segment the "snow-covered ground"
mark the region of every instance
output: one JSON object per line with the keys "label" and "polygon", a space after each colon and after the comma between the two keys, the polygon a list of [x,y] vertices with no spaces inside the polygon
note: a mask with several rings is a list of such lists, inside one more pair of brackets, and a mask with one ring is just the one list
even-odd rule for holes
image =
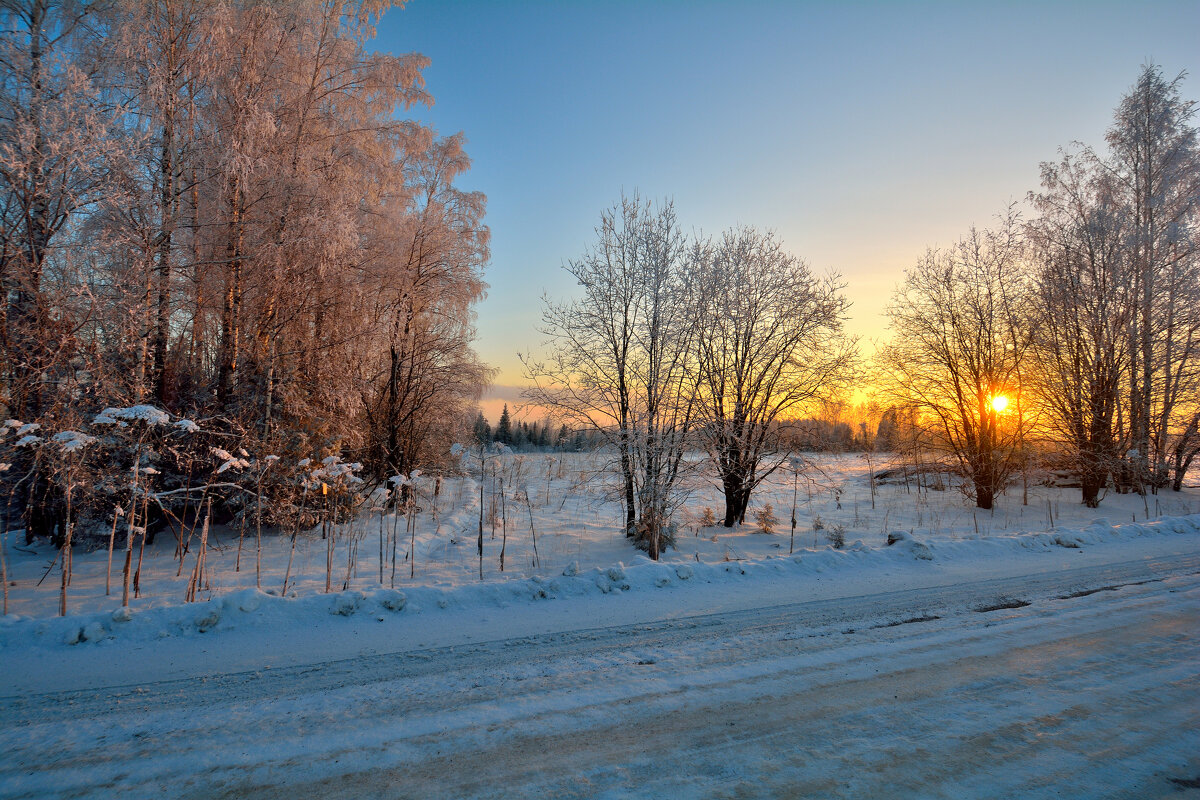
{"label": "snow-covered ground", "polygon": [[[1027,507],[1017,487],[992,515],[974,512],[959,494],[884,486],[872,507],[862,459],[829,459],[810,496],[801,482],[796,552],[788,555],[792,476],[783,476],[770,490],[780,523],[775,534],[707,528],[685,531],[663,564],[635,555],[616,531],[618,515],[595,481],[535,458],[551,475],[549,491],[527,478],[530,503],[509,516],[508,571],[498,573],[498,541],[485,537],[485,581],[477,573],[478,483],[445,483],[436,520],[427,500],[418,527],[415,579],[398,571],[396,588],[378,586],[377,518],[360,521],[358,575],[347,590],[324,595],[326,543],[308,536],[300,579],[284,598],[254,589],[252,536],[244,545],[242,572],[232,570],[237,540],[225,532],[208,555],[213,587],[186,605],[169,534],[144,556],[143,595],[126,614],[104,592],[104,551],[76,555],[70,617],[54,618],[57,574],[32,587],[54,554],[9,541],[11,614],[0,622],[0,797],[369,797],[550,796],[1117,797],[1184,796],[1200,775],[1200,498],[1194,490],[1152,498],[1110,496],[1096,512],[1077,506],[1075,491],[1033,487]],[[287,549],[271,535],[263,551],[263,589],[280,586]],[[833,551],[820,538],[833,524],[846,527],[847,548]],[[687,510],[697,516],[717,499],[699,486]],[[527,514],[532,508],[542,567],[535,569]],[[884,530],[908,534],[889,547]]]}
{"label": "snow-covered ground", "polygon": [[[877,485],[873,502],[867,473],[887,467],[886,455],[869,463],[859,455],[818,457],[802,476],[780,470],[755,494],[745,525],[732,529],[701,524],[707,507],[719,521],[724,509],[713,481],[701,472],[689,478],[690,497],[677,515],[679,545],[663,554],[665,563],[717,564],[757,560],[805,550],[826,550],[831,532],[841,528],[847,546],[882,547],[889,533],[908,532],[920,540],[1003,540],[1016,534],[1085,528],[1096,520],[1115,524],[1200,513],[1200,489],[1149,496],[1109,494],[1096,511],[1080,505],[1077,489],[1030,485],[1026,504],[1018,481],[991,512],[978,511],[953,487],[922,492],[914,480]],[[592,454],[550,454],[489,460],[484,488],[484,584],[543,577],[550,580],[576,568],[582,572],[645,561],[619,532],[623,517],[612,477],[601,459]],[[405,516],[364,511],[353,524],[335,527],[330,582],[332,589],[433,588],[443,591],[481,583],[477,544],[480,505],[478,479],[446,478],[435,497],[436,475],[420,477],[413,535],[407,533]],[[328,548],[319,528],[299,534],[293,555],[289,537],[266,532],[260,557],[252,524],[241,530],[216,525],[210,534],[203,578],[196,598],[201,601],[254,587],[270,594],[309,598],[325,592]],[[175,530],[165,529],[143,550],[135,540],[132,566],[140,566],[139,594],[129,604],[134,611],[183,604],[199,550],[200,530],[182,532],[189,545],[180,564]],[[9,571],[8,613],[21,618],[48,617],[58,613],[59,576],[56,551],[45,540],[26,547],[19,531],[3,536]],[[67,608],[73,615],[120,607],[125,535],[118,527],[110,577],[106,537],[75,548]],[[770,504],[777,520],[772,534],[763,534],[756,522],[757,512]],[[793,542],[790,523],[794,497],[798,522]],[[496,490],[503,480],[503,503]],[[381,538],[385,565],[380,570]]]}
{"label": "snow-covered ground", "polygon": [[1172,797],[1200,776],[1200,571],[1199,520],[1193,518],[1100,543],[996,552],[987,560],[954,550],[929,561],[901,558],[805,575],[771,571],[653,589],[634,579],[628,591],[537,601],[451,605],[412,613],[290,616],[260,627],[239,618],[223,630],[106,646],[6,648],[5,695],[0,706],[0,797],[771,797]]}

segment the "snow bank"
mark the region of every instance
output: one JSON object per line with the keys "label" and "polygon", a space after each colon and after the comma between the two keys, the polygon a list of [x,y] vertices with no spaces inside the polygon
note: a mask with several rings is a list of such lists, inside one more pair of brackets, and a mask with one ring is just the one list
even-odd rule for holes
{"label": "snow bank", "polygon": [[373,617],[381,621],[395,615],[434,613],[444,609],[506,608],[567,598],[594,597],[596,603],[611,595],[709,591],[714,584],[760,580],[803,580],[814,575],[905,566],[911,569],[937,569],[940,564],[982,564],[1019,552],[1085,548],[1143,537],[1200,534],[1200,514],[1115,526],[1100,518],[1081,529],[1067,529],[974,539],[932,539],[923,541],[909,533],[893,532],[886,546],[871,548],[857,541],[843,549],[802,550],[796,554],[711,564],[654,562],[640,555],[633,564],[583,570],[574,562],[554,578],[536,576],[523,580],[485,582],[451,587],[413,587],[403,591],[383,588],[286,597],[253,589],[239,590],[204,602],[134,611],[128,608],[58,618],[0,617],[0,648],[79,646],[104,646],[122,642],[218,635],[223,631],[258,626],[302,628],[316,618]]}

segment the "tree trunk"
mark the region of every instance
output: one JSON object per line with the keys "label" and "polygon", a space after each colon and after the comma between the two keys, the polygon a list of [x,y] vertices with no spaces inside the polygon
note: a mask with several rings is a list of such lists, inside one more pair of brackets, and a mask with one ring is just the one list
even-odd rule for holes
{"label": "tree trunk", "polygon": [[43,316],[41,312],[41,276],[51,234],[51,227],[45,157],[42,111],[43,30],[47,14],[47,3],[43,0],[34,0],[29,11],[30,26],[29,75],[31,92],[29,110],[34,139],[29,175],[22,187],[28,207],[23,258],[15,277],[5,281],[5,295],[0,301],[7,303],[5,332],[11,338],[9,376],[9,412],[22,419],[35,418],[42,409],[40,389],[44,345],[39,335]]}
{"label": "tree trunk", "polygon": [[1200,413],[1194,415],[1187,428],[1180,436],[1175,446],[1173,454],[1173,472],[1170,486],[1172,490],[1178,492],[1182,490],[1184,478],[1195,458],[1200,452],[1200,442],[1197,441],[1197,437],[1200,432]]}
{"label": "tree trunk", "polygon": [[204,339],[204,309],[206,301],[204,279],[205,265],[201,264],[199,243],[200,239],[200,212],[199,187],[194,161],[190,173],[191,193],[191,207],[192,215],[191,252],[194,289],[193,312],[190,348],[190,365],[193,376],[199,376],[203,370],[203,363],[201,343]]}
{"label": "tree trunk", "polygon": [[636,500],[632,462],[629,450],[629,433],[627,429],[622,432],[620,451],[620,463],[624,484],[625,512],[625,528],[626,536],[632,538],[636,536],[637,526]]}
{"label": "tree trunk", "polygon": [[991,510],[994,504],[995,488],[988,479],[982,479],[975,482],[976,503],[976,507],[982,510]]}
{"label": "tree trunk", "polygon": [[172,111],[168,109],[162,133],[160,175],[160,219],[161,229],[158,236],[158,253],[155,278],[156,304],[151,385],[153,397],[161,404],[166,400],[166,358],[169,328],[170,304],[171,256],[175,209],[174,124]]}
{"label": "tree trunk", "polygon": [[231,401],[236,382],[239,348],[239,326],[241,291],[241,240],[242,234],[240,193],[236,179],[230,197],[231,214],[226,243],[227,269],[221,323],[220,360],[218,378],[218,401],[224,406]]}
{"label": "tree trunk", "polygon": [[1082,502],[1088,508],[1096,509],[1099,505],[1099,492],[1103,485],[1103,474],[1093,467],[1085,467],[1081,476],[1081,484]]}
{"label": "tree trunk", "polygon": [[727,529],[744,522],[750,495],[750,491],[746,488],[744,479],[740,475],[728,474],[723,477],[723,487],[725,499],[725,515],[723,524]]}

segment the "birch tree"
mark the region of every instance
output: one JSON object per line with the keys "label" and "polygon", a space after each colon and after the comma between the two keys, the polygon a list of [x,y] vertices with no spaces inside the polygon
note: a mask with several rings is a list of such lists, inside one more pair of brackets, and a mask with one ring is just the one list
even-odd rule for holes
{"label": "birch tree", "polygon": [[1167,81],[1160,66],[1152,63],[1142,69],[1132,89],[1121,99],[1106,138],[1110,149],[1109,172],[1131,222],[1128,244],[1139,308],[1128,329],[1129,430],[1134,478],[1139,484],[1162,485],[1167,481],[1168,444],[1178,404],[1198,391],[1196,362],[1200,355],[1200,273],[1196,262],[1200,244],[1197,227],[1200,203],[1200,135],[1194,123],[1196,104],[1181,97],[1183,74]]}
{"label": "birch tree", "polygon": [[534,384],[525,394],[533,403],[553,409],[576,426],[595,430],[613,448],[621,482],[625,532],[656,558],[670,538],[669,518],[679,501],[679,482],[694,410],[695,384],[688,358],[696,328],[688,262],[691,251],[679,227],[672,202],[666,201],[656,206],[633,195],[602,214],[595,245],[579,259],[568,262],[566,268],[583,289],[580,299],[561,303],[546,302],[542,327],[549,353],[546,361],[525,359],[527,376]]}
{"label": "birch tree", "polygon": [[422,55],[375,52],[368,45],[380,14],[397,4],[387,0],[271,3],[186,0],[98,3],[15,0],[0,5],[0,286],[4,293],[0,399],[5,415],[40,420],[144,402],[213,420],[213,433],[235,439],[254,452],[278,452],[290,457],[356,456],[387,476],[440,457],[490,375],[472,351],[473,307],[483,296],[488,237],[484,197],[459,186],[470,165],[461,135],[443,136],[403,112],[429,101]]}
{"label": "birch tree", "polygon": [[71,354],[70,325],[57,310],[69,301],[52,279],[53,259],[65,251],[61,241],[73,214],[93,201],[104,181],[105,142],[110,120],[99,107],[88,40],[94,36],[92,6],[51,0],[15,0],[0,5],[0,306],[0,378],[9,415],[35,419],[56,398],[45,396],[44,377]]}

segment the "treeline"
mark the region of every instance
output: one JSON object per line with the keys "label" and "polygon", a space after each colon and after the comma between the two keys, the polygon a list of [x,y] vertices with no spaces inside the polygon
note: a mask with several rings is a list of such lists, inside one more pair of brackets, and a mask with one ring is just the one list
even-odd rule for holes
{"label": "treeline", "polygon": [[989,230],[973,230],[952,247],[930,251],[909,272],[889,311],[893,338],[877,359],[893,400],[904,413],[907,440],[946,456],[963,476],[979,507],[988,509],[1016,471],[1026,468],[1037,452],[1049,455],[1079,475],[1083,503],[1095,508],[1107,490],[1147,492],[1170,486],[1177,491],[1200,450],[1200,135],[1195,124],[1196,104],[1181,97],[1182,75],[1168,81],[1158,65],[1147,65],[1117,107],[1102,151],[1081,145],[1060,151],[1059,160],[1041,164],[1041,189],[1029,194],[1030,219],[1023,219],[1014,206]]}
{"label": "treeline", "polygon": [[548,417],[540,422],[513,421],[506,403],[494,429],[480,411],[476,416],[472,431],[473,443],[484,445],[501,444],[516,450],[552,450],[566,452],[581,452],[602,444],[602,439],[594,432],[580,429],[572,430],[565,424],[556,424]]}
{"label": "treeline", "polygon": [[[490,373],[472,351],[472,305],[483,297],[489,233],[483,222],[485,198],[455,185],[470,163],[461,140],[402,117],[405,109],[432,101],[421,78],[426,58],[370,51],[373,23],[393,2],[373,0],[71,2],[18,0],[0,10],[0,411],[43,434],[84,430],[102,409],[149,405],[198,422],[205,433],[183,473],[157,449],[140,448],[143,465],[170,472],[157,479],[165,487],[218,466],[208,447],[297,461],[334,454],[363,464],[364,474],[379,480],[439,461],[472,413]],[[63,503],[63,484],[50,457],[28,447],[7,454],[6,491],[24,506],[53,510]],[[53,524],[56,512],[30,519],[32,532]]]}

